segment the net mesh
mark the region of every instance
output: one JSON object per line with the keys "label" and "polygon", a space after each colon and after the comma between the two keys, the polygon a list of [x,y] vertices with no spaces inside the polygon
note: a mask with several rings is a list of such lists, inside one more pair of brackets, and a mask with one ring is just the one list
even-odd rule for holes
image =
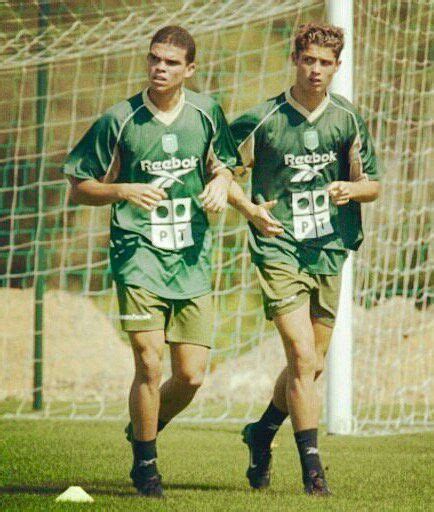
{"label": "net mesh", "polygon": [[[0,200],[0,293],[2,297],[0,348],[0,414],[114,418],[127,416],[127,395],[132,372],[132,360],[126,340],[116,324],[117,307],[108,266],[109,207],[81,207],[69,201],[67,184],[58,170],[66,154],[99,115],[115,103],[145,87],[146,55],[151,35],[162,26],[178,22],[191,31],[197,42],[199,68],[189,86],[214,96],[221,103],[229,119],[289,86],[294,77],[289,61],[291,35],[300,22],[327,17],[324,1],[166,1],[162,2],[118,1],[7,2],[1,3],[0,76],[4,93],[0,101],[0,164],[2,168]],[[364,207],[365,241],[355,259],[354,432],[390,432],[433,427],[433,295],[432,254],[433,185],[431,137],[432,125],[432,69],[429,56],[432,8],[429,1],[355,1],[355,102],[369,126],[385,171],[383,192],[378,202]],[[182,418],[196,421],[243,420],[253,417],[269,399],[275,376],[284,365],[284,355],[272,325],[263,319],[259,288],[248,255],[245,222],[230,208],[221,217],[213,219],[214,248],[213,261],[217,314],[213,331],[213,351],[205,384]],[[43,360],[43,411],[32,413],[33,367]],[[34,353],[34,333],[43,332],[43,354]],[[44,326],[33,319],[43,304]]]}

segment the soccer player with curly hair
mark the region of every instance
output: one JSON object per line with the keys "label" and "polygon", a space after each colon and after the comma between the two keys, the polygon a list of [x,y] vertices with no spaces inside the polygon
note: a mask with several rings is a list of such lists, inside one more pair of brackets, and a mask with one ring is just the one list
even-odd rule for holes
{"label": "soccer player with curly hair", "polygon": [[322,23],[311,23],[301,26],[296,34],[292,61],[296,68],[295,84],[286,91],[247,112],[232,123],[231,127],[244,163],[244,172],[251,170],[252,201],[246,198],[238,184],[232,183],[228,201],[243,213],[250,223],[250,250],[262,291],[266,317],[274,322],[281,337],[286,355],[286,366],[277,378],[271,402],[260,419],[244,427],[243,438],[250,451],[250,464],[246,475],[252,488],[264,488],[270,484],[271,443],[282,422],[290,416],[300,457],[304,487],[307,494],[325,496],[330,493],[321,462],[317,442],[320,405],[318,394],[318,383],[331,337],[338,304],[341,271],[349,250],[357,250],[363,239],[360,203],[376,200],[379,192],[379,175],[373,144],[364,122],[351,103],[341,96],[329,93],[328,88],[339,67],[344,40],[342,29]]}

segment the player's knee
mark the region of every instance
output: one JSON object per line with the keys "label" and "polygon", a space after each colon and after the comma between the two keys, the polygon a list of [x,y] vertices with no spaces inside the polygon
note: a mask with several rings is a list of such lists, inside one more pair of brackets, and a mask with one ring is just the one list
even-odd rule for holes
{"label": "player's knee", "polygon": [[201,369],[196,369],[182,370],[177,373],[176,378],[180,382],[182,386],[187,387],[193,390],[197,390],[202,384],[204,379],[204,375],[205,371]]}
{"label": "player's knee", "polygon": [[150,385],[159,386],[161,380],[162,374],[162,362],[160,357],[155,353],[146,351],[141,353],[140,363],[136,369],[136,374],[140,379],[141,381],[145,382]]}
{"label": "player's knee", "polygon": [[316,354],[313,350],[305,346],[298,346],[293,352],[293,368],[296,376],[302,377],[314,375],[317,367]]}

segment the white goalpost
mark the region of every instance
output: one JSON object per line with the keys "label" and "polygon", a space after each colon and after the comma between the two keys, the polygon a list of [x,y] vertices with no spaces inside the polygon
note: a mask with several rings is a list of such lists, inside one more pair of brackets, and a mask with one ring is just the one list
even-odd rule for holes
{"label": "white goalpost", "polygon": [[[352,372],[353,342],[353,268],[354,258],[351,251],[342,272],[342,279],[337,318],[327,358],[327,403],[326,412],[327,432],[333,434],[348,434],[352,432],[352,416],[353,406],[352,393],[353,377]],[[354,71],[353,58],[354,17],[353,0],[328,0],[328,18],[332,24],[343,28],[345,32],[345,45],[341,57],[341,63],[332,85],[332,90],[353,102],[353,75]]]}
{"label": "white goalpost", "polygon": [[[334,90],[354,102],[369,126],[384,173],[382,192],[377,202],[363,206],[365,241],[346,263],[338,319],[328,360],[323,421],[330,433],[349,434],[395,433],[434,428],[434,332],[433,213],[434,185],[432,143],[433,109],[432,66],[429,53],[432,34],[432,1],[384,0],[199,0],[143,2],[136,0],[63,1],[36,0],[24,3],[7,0],[0,4],[0,77],[3,93],[0,99],[0,325],[0,417],[127,419],[127,396],[132,373],[131,352],[117,322],[117,306],[108,263],[109,208],[80,206],[70,201],[66,181],[59,171],[63,159],[93,122],[109,107],[146,87],[146,55],[151,35],[161,26],[177,23],[191,31],[198,46],[198,71],[189,86],[217,98],[230,119],[288,87],[295,75],[289,60],[293,33],[302,22],[325,19],[345,28],[346,44]],[[224,421],[243,422],[256,417],[270,398],[275,377],[284,365],[283,350],[273,325],[264,319],[259,288],[248,252],[245,221],[231,207],[220,217],[213,220],[213,253],[216,317],[213,327],[213,349],[204,386],[179,421],[212,422]]]}

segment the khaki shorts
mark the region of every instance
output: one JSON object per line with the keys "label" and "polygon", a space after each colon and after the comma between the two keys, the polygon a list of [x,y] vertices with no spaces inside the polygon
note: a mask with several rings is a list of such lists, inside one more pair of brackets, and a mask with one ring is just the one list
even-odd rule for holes
{"label": "khaki shorts", "polygon": [[338,305],[341,277],[340,275],[317,275],[298,270],[294,267],[288,264],[280,262],[270,262],[256,268],[257,275],[262,289],[263,301],[266,318],[270,320],[277,316],[292,312],[300,308],[310,298],[310,313],[312,318],[330,327],[334,326]]}
{"label": "khaki shorts", "polygon": [[211,347],[213,323],[213,306],[212,293],[190,299],[181,299],[177,300],[160,297],[143,288],[117,284],[117,290],[122,331],[145,331],[164,330],[167,343],[185,343],[201,345]]}

